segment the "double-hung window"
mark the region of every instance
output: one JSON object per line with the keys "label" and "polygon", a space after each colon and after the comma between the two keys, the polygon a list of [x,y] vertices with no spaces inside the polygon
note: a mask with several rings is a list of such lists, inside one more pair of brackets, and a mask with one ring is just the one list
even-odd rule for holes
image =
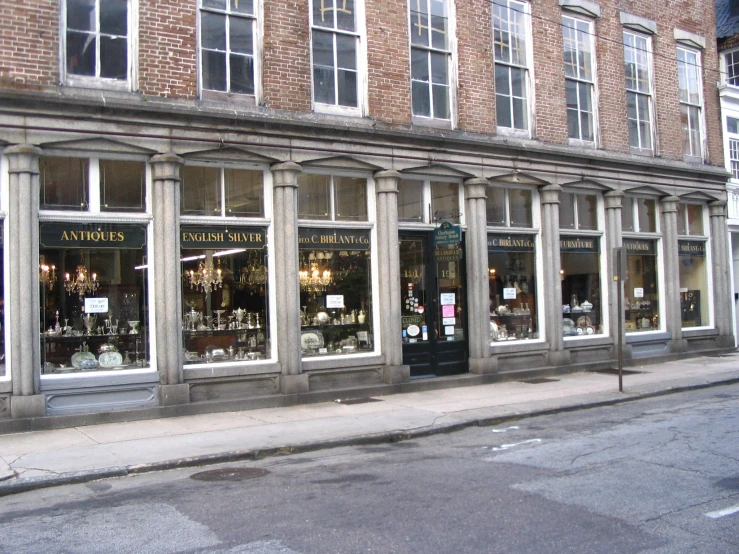
{"label": "double-hung window", "polygon": [[259,57],[255,55],[256,15],[255,9],[258,0],[200,0],[200,41],[201,89],[249,95],[255,95],[255,60]]}
{"label": "double-hung window", "polygon": [[412,95],[412,114],[418,116],[443,120],[451,120],[451,90],[450,81],[451,55],[449,0],[410,0],[411,75]]}
{"label": "double-hung window", "polygon": [[493,0],[493,31],[495,66],[496,115],[497,127],[525,131],[529,130],[528,67],[528,25],[526,19],[528,11],[528,4],[511,0]]}
{"label": "double-hung window", "polygon": [[678,47],[677,52],[679,87],[682,131],[683,131],[683,152],[685,156],[698,158],[702,158],[702,131],[701,127],[702,111],[702,86],[700,58],[700,54],[696,51]]}
{"label": "double-hung window", "polygon": [[739,86],[739,50],[735,50],[724,54],[725,72],[724,76],[726,83],[732,86]]}
{"label": "double-hung window", "polygon": [[62,17],[66,82],[71,85],[102,86],[117,88],[130,86],[133,59],[131,42],[133,21],[132,17],[131,0],[66,0],[63,5]]}
{"label": "double-hung window", "polygon": [[728,150],[730,166],[729,169],[731,171],[733,179],[739,179],[739,119],[727,117],[726,124],[727,124],[728,146]]}
{"label": "double-hung window", "polygon": [[629,139],[631,148],[638,151],[653,151],[652,111],[651,62],[651,45],[648,37],[629,32],[623,32],[626,92]]}
{"label": "double-hung window", "polygon": [[588,142],[595,142],[595,109],[594,105],[595,71],[594,51],[592,22],[565,16],[563,20],[563,38],[568,126],[568,135],[570,139]]}
{"label": "double-hung window", "polygon": [[336,107],[354,109],[360,108],[360,73],[359,69],[361,60],[360,49],[360,19],[357,14],[362,0],[311,0],[313,91],[313,103],[319,111],[328,107]]}

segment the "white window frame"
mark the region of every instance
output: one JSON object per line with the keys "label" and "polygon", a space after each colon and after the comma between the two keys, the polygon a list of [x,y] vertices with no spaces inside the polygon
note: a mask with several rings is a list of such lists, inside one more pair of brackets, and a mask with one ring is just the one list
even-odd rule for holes
{"label": "white window frame", "polygon": [[[412,53],[414,49],[430,53],[432,52],[443,53],[447,59],[449,118],[434,118],[433,113],[433,89],[431,65],[429,54],[429,95],[431,115],[426,116],[413,113],[413,99],[412,88],[413,82],[411,65],[411,73],[409,92],[410,92],[412,121],[416,124],[445,128],[456,128],[458,124],[457,93],[458,75],[458,65],[456,27],[456,15],[455,4],[453,0],[444,0],[448,11],[448,42],[446,51],[429,46],[414,45],[409,37],[409,64],[412,64]],[[407,28],[410,36],[412,30],[412,11],[417,2],[427,2],[431,0],[408,0],[407,9]]]}
{"label": "white window frame", "polygon": [[[127,52],[128,59],[127,76],[126,80],[72,74],[67,71],[67,38],[67,0],[61,0],[59,55],[60,80],[64,85],[73,87],[129,91],[137,90],[138,74],[138,54],[139,46],[138,42],[139,32],[139,0],[127,0],[128,18],[127,24],[128,30],[127,41],[128,45]],[[100,49],[97,45],[96,74],[100,72]],[[99,4],[106,0],[96,0],[97,23],[99,19]],[[96,29],[96,43],[99,43],[100,31]]]}
{"label": "white window frame", "polygon": [[[511,94],[508,96],[511,113],[511,120],[513,120],[512,95],[512,84],[510,80],[510,68],[522,69],[524,73],[523,83],[526,105],[524,117],[526,128],[505,127],[500,125],[496,117],[497,134],[507,136],[519,136],[527,139],[534,135],[534,89],[532,85],[533,79],[533,44],[530,11],[530,3],[519,0],[494,0],[493,5],[493,54],[494,58],[493,65],[494,74],[493,78],[495,83],[496,64],[509,68],[509,90]],[[505,7],[509,14],[513,11],[522,13],[523,21],[523,30],[525,45],[525,59],[523,65],[501,60],[495,59],[495,6]],[[497,111],[498,95],[496,89],[496,109]]]}
{"label": "white window frame", "polygon": [[[504,225],[493,226],[488,223],[487,228],[488,232],[499,232],[502,230],[515,230],[516,232],[527,233],[535,232],[538,234],[541,228],[540,211],[539,207],[540,203],[539,189],[537,187],[512,185],[497,183],[494,185],[488,185],[488,188],[504,189],[505,198],[505,212],[506,220]],[[531,227],[517,227],[511,225],[510,214],[510,196],[509,194],[511,190],[529,190],[531,193],[531,219],[532,223]]]}
{"label": "white window frame", "polygon": [[[739,48],[735,48],[721,53],[720,60],[721,68],[721,80],[723,84],[734,87],[739,87]],[[736,72],[732,78],[729,70],[732,66],[736,68]]]}
{"label": "white window frame", "polygon": [[[358,117],[367,116],[368,104],[367,51],[366,26],[364,0],[354,0],[355,16],[355,32],[347,31],[335,28],[314,26],[313,15],[313,4],[323,0],[309,0],[310,35],[309,39],[310,49],[311,97],[313,111],[320,113]],[[315,84],[313,76],[313,34],[314,30],[334,34],[334,70],[337,71],[338,67],[337,60],[336,35],[354,36],[356,41],[357,107],[338,105],[338,80],[335,72],[334,83],[336,96],[334,105],[315,101]],[[342,0],[334,0],[335,3]]]}
{"label": "white window frame", "polygon": [[[723,116],[725,148],[725,161],[727,170],[731,173],[730,181],[739,182],[739,113],[732,112],[728,113],[724,109]],[[737,131],[732,133],[729,129],[729,119],[736,121]]]}
{"label": "white window frame", "polygon": [[[637,88],[632,89],[628,87],[628,80],[626,85],[627,104],[628,106],[628,95],[633,93],[637,99],[640,96],[647,98],[647,119],[643,118],[640,112],[638,102],[635,103],[635,108],[637,112],[637,128],[640,121],[648,121],[650,126],[649,133],[650,147],[644,147],[641,142],[641,133],[638,133],[638,145],[631,144],[631,136],[629,135],[630,148],[632,152],[652,155],[657,152],[656,141],[657,135],[655,131],[654,94],[654,78],[652,48],[652,40],[651,36],[641,34],[627,29],[623,31],[624,41],[624,62],[626,67],[626,55],[628,49],[632,50],[632,54],[634,58],[633,62],[634,66],[638,66],[637,61],[638,52],[642,52],[646,58],[646,70],[648,74],[647,82],[648,90],[644,91],[638,90],[638,79],[637,82]],[[633,37],[634,42],[634,46],[628,46],[626,42],[626,35]],[[636,41],[643,40],[645,44],[643,49],[638,46]]]}
{"label": "white window frame", "polygon": [[[254,13],[250,15],[230,11],[230,3],[227,1],[227,10],[222,10],[202,6],[202,0],[198,0],[197,13],[197,55],[198,93],[201,98],[207,98],[218,100],[223,98],[238,99],[250,103],[257,104],[261,101],[263,94],[262,74],[263,40],[263,0],[254,0]],[[228,45],[229,37],[228,31],[226,35],[227,46],[225,51],[226,57],[226,72],[227,90],[223,91],[204,88],[203,65],[202,24],[201,14],[205,12],[224,14],[227,19],[227,26],[231,17],[251,19],[253,23],[253,48],[254,94],[235,92],[230,91],[231,85],[229,55],[231,50]]]}
{"label": "white window frame", "polygon": [[[581,116],[580,97],[578,93],[578,129],[579,137],[569,137],[569,123],[568,126],[568,143],[573,146],[588,147],[592,148],[597,147],[600,143],[599,132],[599,116],[598,103],[599,95],[597,83],[597,61],[594,28],[594,21],[590,19],[575,17],[571,15],[562,15],[563,45],[563,54],[565,50],[564,45],[564,36],[565,28],[573,29],[577,33],[584,33],[589,44],[591,56],[591,71],[592,79],[588,80],[583,78],[578,75],[577,77],[566,76],[566,68],[565,71],[565,82],[572,81],[579,84],[582,83],[589,85],[590,89],[592,108],[592,116],[593,138],[592,140],[581,139]],[[577,23],[585,23],[588,27],[588,31],[582,31],[577,29]],[[579,57],[579,49],[576,45],[576,51]],[[571,20],[572,24],[567,24],[567,20]]]}
{"label": "white window frame", "polygon": [[[680,104],[681,112],[684,105],[687,109],[694,108],[698,110],[698,123],[699,127],[698,132],[699,151],[695,152],[692,145],[692,141],[688,140],[690,147],[690,152],[683,151],[684,157],[688,160],[703,160],[707,153],[705,133],[705,115],[703,90],[702,67],[701,52],[696,49],[689,48],[682,46],[677,46],[677,53],[678,79],[678,92],[680,92],[680,82],[681,78],[685,79],[688,84],[690,65],[695,65],[696,78],[697,82],[698,103],[693,103],[680,97]],[[689,62],[687,56],[695,56],[695,63]],[[688,117],[689,133],[695,131],[690,126],[690,117]],[[681,52],[685,57],[685,61],[680,60]],[[681,132],[681,137],[684,141],[684,136]],[[680,76],[684,73],[684,77]]]}

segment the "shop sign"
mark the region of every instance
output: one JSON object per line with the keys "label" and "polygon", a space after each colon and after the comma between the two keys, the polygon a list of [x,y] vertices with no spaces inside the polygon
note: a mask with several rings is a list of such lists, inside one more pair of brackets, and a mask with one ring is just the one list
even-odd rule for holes
{"label": "shop sign", "polygon": [[451,248],[447,249],[439,249],[434,251],[434,257],[437,262],[452,262],[460,260],[463,258],[463,252],[461,248]]}
{"label": "shop sign", "polygon": [[623,245],[626,250],[628,255],[642,254],[647,255],[656,255],[655,246],[655,241],[650,240],[630,239],[623,239]]}
{"label": "shop sign", "polygon": [[49,222],[44,222],[39,225],[40,247],[45,248],[89,248],[98,249],[111,248],[142,249],[146,244],[146,226],[133,224],[104,224],[98,223],[84,224]]}
{"label": "shop sign", "polygon": [[250,249],[264,249],[266,245],[266,229],[261,227],[196,226],[180,226],[180,243],[182,249],[233,249],[237,248]]}
{"label": "shop sign", "polygon": [[443,222],[438,228],[434,230],[434,242],[435,246],[444,246],[459,245],[461,242],[461,230],[460,226],[454,225],[449,222]]}
{"label": "shop sign", "polygon": [[679,256],[694,256],[705,257],[706,253],[706,243],[702,241],[679,241]]}
{"label": "shop sign", "polygon": [[420,315],[414,315],[412,316],[402,316],[401,320],[403,326],[414,325],[420,325],[423,321],[423,317]]}
{"label": "shop sign", "polygon": [[304,249],[325,250],[330,250],[367,251],[370,247],[370,230],[335,229],[301,228],[299,230],[299,247]]}
{"label": "shop sign", "polygon": [[535,248],[535,242],[533,237],[525,235],[491,235],[488,235],[488,252],[534,252]]}
{"label": "shop sign", "polygon": [[560,238],[560,251],[570,253],[597,253],[599,250],[599,242],[598,238],[592,237],[584,237],[564,236]]}
{"label": "shop sign", "polygon": [[334,309],[344,308],[344,295],[326,295],[326,308],[329,309],[336,308]]}

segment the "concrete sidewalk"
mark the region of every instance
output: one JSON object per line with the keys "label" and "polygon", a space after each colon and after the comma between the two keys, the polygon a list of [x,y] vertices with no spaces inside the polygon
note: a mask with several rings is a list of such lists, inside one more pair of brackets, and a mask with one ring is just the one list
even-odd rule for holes
{"label": "concrete sidewalk", "polygon": [[718,357],[700,357],[627,368],[640,373],[624,375],[624,393],[618,392],[618,375],[590,372],[567,374],[547,379],[538,379],[381,396],[362,402],[335,402],[107,424],[5,435],[0,435],[0,496],[32,489],[156,470],[258,458],[277,454],[356,444],[401,440],[460,429],[475,425],[495,425],[508,420],[615,403],[698,388],[739,382],[739,356],[738,352]]}

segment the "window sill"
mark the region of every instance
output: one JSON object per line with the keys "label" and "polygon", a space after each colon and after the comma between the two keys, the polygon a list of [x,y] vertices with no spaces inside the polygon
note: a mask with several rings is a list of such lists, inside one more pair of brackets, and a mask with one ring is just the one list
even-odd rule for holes
{"label": "window sill", "polygon": [[418,126],[435,128],[442,129],[453,129],[452,121],[448,119],[436,119],[427,117],[417,116],[413,115],[412,118],[412,124]]}
{"label": "window sill", "polygon": [[527,129],[518,129],[506,127],[502,127],[498,126],[496,128],[496,132],[497,136],[524,139],[531,139],[531,132]]}
{"label": "window sill", "polygon": [[132,86],[128,80],[121,80],[79,76],[68,76],[62,85],[63,87],[70,88],[101,90],[127,92],[132,92]]}
{"label": "window sill", "polygon": [[351,117],[362,117],[362,109],[359,107],[350,107],[318,103],[314,103],[313,111],[318,114],[335,115]]}
{"label": "window sill", "polygon": [[704,162],[703,158],[699,156],[684,155],[684,162],[690,164],[703,164]]}
{"label": "window sill", "polygon": [[225,103],[236,104],[251,106],[256,106],[256,100],[255,95],[236,93],[232,93],[221,91],[207,90],[203,89],[201,92],[201,100]]}
{"label": "window sill", "polygon": [[586,149],[597,149],[595,141],[589,141],[578,139],[572,138],[568,138],[568,145],[571,146]]}
{"label": "window sill", "polygon": [[655,155],[654,151],[651,149],[647,149],[635,147],[631,146],[633,147],[630,147],[630,153],[636,155],[646,157],[654,157]]}

